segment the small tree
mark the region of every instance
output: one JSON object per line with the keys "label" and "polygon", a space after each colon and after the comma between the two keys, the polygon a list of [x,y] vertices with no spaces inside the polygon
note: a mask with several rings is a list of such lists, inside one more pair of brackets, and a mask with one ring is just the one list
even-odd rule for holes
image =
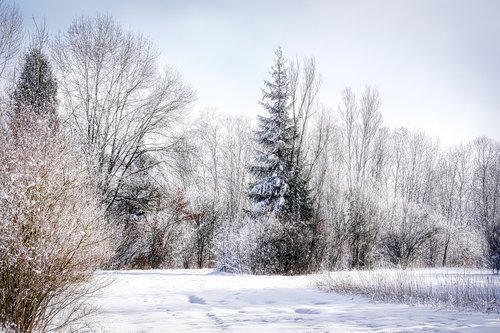
{"label": "small tree", "polygon": [[26,112],[33,112],[45,118],[53,129],[57,123],[56,109],[57,103],[57,84],[48,59],[42,51],[41,46],[33,47],[26,53],[23,66],[17,83],[11,97],[13,105],[13,114],[14,120],[24,117],[19,113]]}

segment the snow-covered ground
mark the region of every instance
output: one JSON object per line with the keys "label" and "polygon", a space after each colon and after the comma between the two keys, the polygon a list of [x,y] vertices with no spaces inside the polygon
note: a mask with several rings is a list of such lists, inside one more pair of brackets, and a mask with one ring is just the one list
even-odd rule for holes
{"label": "snow-covered ground", "polygon": [[97,281],[112,279],[112,283],[95,298],[95,305],[101,309],[92,319],[96,332],[324,332],[500,332],[500,314],[491,314],[460,312],[424,307],[415,307],[398,304],[373,303],[364,298],[323,292],[314,287],[317,276],[298,276],[294,277],[212,274],[210,270],[166,270],[162,271],[120,271],[100,272]]}

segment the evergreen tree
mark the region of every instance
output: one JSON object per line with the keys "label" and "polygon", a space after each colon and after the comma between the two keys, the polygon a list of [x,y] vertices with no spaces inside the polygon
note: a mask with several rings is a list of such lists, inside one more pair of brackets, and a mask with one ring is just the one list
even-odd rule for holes
{"label": "evergreen tree", "polygon": [[263,91],[263,98],[260,103],[267,112],[267,116],[259,116],[259,128],[256,134],[256,140],[260,147],[256,155],[256,164],[249,169],[258,180],[250,186],[249,197],[255,204],[255,213],[260,214],[270,213],[276,216],[290,219],[306,221],[312,219],[312,206],[307,187],[307,181],[302,178],[302,164],[298,157],[300,147],[295,144],[297,130],[289,114],[290,105],[289,101],[290,89],[286,65],[281,49],[278,48],[274,65],[271,70],[272,81],[266,80]]}
{"label": "evergreen tree", "polygon": [[23,118],[22,112],[28,112],[30,110],[41,116],[45,117],[51,127],[55,127],[57,122],[56,112],[57,98],[56,100],[57,88],[57,84],[49,62],[47,58],[40,47],[32,47],[25,56],[24,63],[18,81],[12,94],[12,99],[14,110],[14,118],[19,119]]}
{"label": "evergreen tree", "polygon": [[289,106],[288,99],[290,90],[286,67],[281,48],[277,49],[275,63],[271,71],[272,81],[265,81],[265,87],[262,91],[263,97],[260,103],[267,112],[268,116],[259,116],[259,128],[256,134],[256,140],[260,147],[256,155],[256,164],[249,169],[256,176],[257,181],[250,186],[249,197],[255,204],[255,213],[268,213],[279,214],[284,206],[286,193],[288,189],[287,183],[291,156],[293,147],[292,143],[293,137],[292,125],[289,115]]}

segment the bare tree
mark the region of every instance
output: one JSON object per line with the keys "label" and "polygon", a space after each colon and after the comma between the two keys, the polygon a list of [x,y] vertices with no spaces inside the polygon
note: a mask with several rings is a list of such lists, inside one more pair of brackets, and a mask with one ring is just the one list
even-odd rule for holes
{"label": "bare tree", "polygon": [[437,257],[437,253],[441,248],[440,239],[434,238],[438,233],[440,219],[428,213],[438,209],[435,205],[437,177],[437,165],[439,154],[439,147],[436,141],[419,132],[412,132],[404,128],[392,131],[388,139],[391,149],[388,163],[389,175],[387,188],[388,196],[388,225],[383,235],[382,252],[388,255],[391,262],[405,267],[417,259],[418,250],[426,243],[427,249],[428,262],[433,263]]}
{"label": "bare tree", "polygon": [[321,77],[317,72],[316,63],[314,58],[304,58],[302,68],[299,61],[291,62],[289,68],[288,72],[290,84],[290,90],[291,116],[295,133],[293,134],[294,140],[294,151],[296,152],[295,163],[302,163],[307,157],[307,153],[305,145],[305,141],[307,136],[307,127],[311,118],[319,108],[317,96],[322,82]]}
{"label": "bare tree", "polygon": [[193,237],[194,251],[198,267],[209,264],[214,259],[214,252],[219,253],[222,258],[226,256],[226,249],[231,239],[226,238],[230,226],[236,219],[241,219],[248,204],[246,192],[249,174],[247,164],[253,151],[250,143],[252,136],[248,120],[241,117],[227,116],[219,113],[211,108],[200,114],[196,120],[190,135],[191,141],[194,147],[192,165],[193,173],[191,182],[188,189],[191,209],[196,213],[193,223],[194,231]]}
{"label": "bare tree", "polygon": [[[108,16],[99,15],[93,18],[82,17],[74,21],[66,33],[59,35],[53,46],[54,60],[59,72],[62,109],[67,110],[67,120],[81,136],[87,147],[87,152],[97,159],[98,172],[102,175],[101,187],[109,211],[118,199],[125,182],[136,172],[142,172],[165,162],[173,151],[179,148],[179,135],[176,131],[176,126],[183,115],[182,111],[194,100],[194,94],[190,87],[183,83],[180,74],[168,67],[161,73],[158,69],[158,53],[150,41],[142,36],[125,31]],[[143,165],[142,169],[131,170],[144,155],[155,158],[155,162]]]}
{"label": "bare tree", "polygon": [[356,97],[351,88],[347,88],[342,91],[342,98],[338,108],[338,112],[340,115],[342,122],[342,128],[345,151],[345,165],[347,186],[350,190],[354,187],[355,179],[354,173],[356,157],[355,158],[356,135],[356,120],[358,112],[358,106],[356,101]]}
{"label": "bare tree", "polygon": [[411,132],[404,128],[393,132],[391,140],[394,146],[393,155],[392,171],[394,186],[394,197],[400,197],[403,201],[407,203],[411,202],[418,203],[432,204],[432,192],[436,178],[436,167],[438,162],[439,150],[438,143],[421,132]]}
{"label": "bare tree", "polygon": [[483,232],[488,245],[487,254],[488,260],[494,268],[500,266],[500,173],[500,144],[485,137],[477,138],[473,143],[474,161],[474,175],[472,188],[474,205],[474,222]]}
{"label": "bare tree", "polygon": [[[438,167],[438,182],[435,184],[436,188],[437,199],[439,208],[444,221],[443,229],[443,247],[442,266],[446,266],[449,260],[451,249],[455,247],[455,243],[460,244],[460,237],[469,229],[469,225],[471,206],[471,197],[472,165],[471,154],[469,146],[460,145],[452,148],[441,157]],[[452,258],[454,264],[462,264],[464,263],[455,261],[466,258]],[[455,249],[460,253],[464,253],[467,249]]]}
{"label": "bare tree", "polygon": [[376,139],[382,124],[380,109],[381,102],[377,91],[368,86],[358,101],[350,88],[346,88],[342,93],[342,100],[339,106],[342,128],[344,150],[345,150],[343,163],[344,165],[346,186],[348,227],[350,239],[351,266],[359,268],[369,265],[371,253],[378,236],[379,227],[378,222],[382,213],[378,205],[379,197],[374,197],[372,190],[376,184],[376,180],[372,176],[371,170],[376,169],[371,166],[377,164],[380,153],[375,148]]}
{"label": "bare tree", "polygon": [[21,13],[17,5],[4,0],[0,0],[0,79],[4,78],[5,71],[9,66],[11,62],[17,55],[20,49],[23,37],[22,20]]}
{"label": "bare tree", "polygon": [[355,154],[356,158],[355,165],[355,178],[358,183],[360,181],[365,177],[368,170],[368,162],[374,160],[373,148],[374,142],[382,122],[382,117],[380,111],[379,111],[381,103],[379,96],[378,91],[368,86],[360,99],[358,108],[359,112],[359,118],[357,126],[357,138],[355,147]]}

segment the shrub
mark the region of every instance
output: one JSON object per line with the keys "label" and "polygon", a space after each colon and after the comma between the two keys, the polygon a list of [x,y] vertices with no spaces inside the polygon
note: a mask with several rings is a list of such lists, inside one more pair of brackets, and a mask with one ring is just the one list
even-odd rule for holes
{"label": "shrub", "polygon": [[311,243],[310,226],[291,222],[287,223],[275,218],[262,218],[258,219],[242,219],[238,221],[226,221],[226,225],[216,239],[216,256],[218,260],[216,270],[235,273],[258,274],[302,274],[308,271],[311,257],[310,253]]}
{"label": "shrub", "polygon": [[18,119],[7,127],[0,129],[0,261],[0,325],[7,329],[21,332],[44,331],[59,331],[74,324],[88,312],[84,302],[95,287],[84,284],[103,261],[107,250],[106,233],[102,228],[102,213],[88,165],[82,158],[77,148],[65,135],[50,128],[42,117],[27,109],[23,119]]}

